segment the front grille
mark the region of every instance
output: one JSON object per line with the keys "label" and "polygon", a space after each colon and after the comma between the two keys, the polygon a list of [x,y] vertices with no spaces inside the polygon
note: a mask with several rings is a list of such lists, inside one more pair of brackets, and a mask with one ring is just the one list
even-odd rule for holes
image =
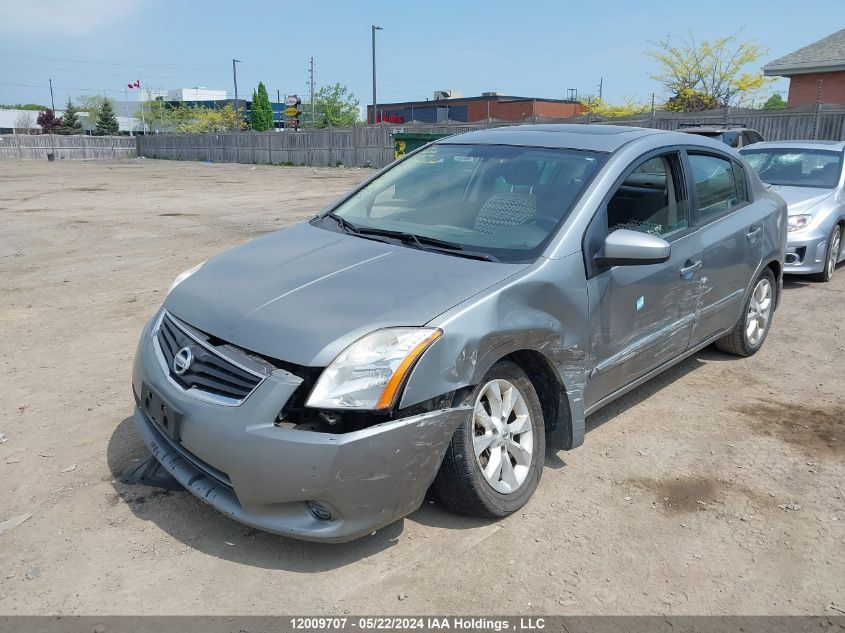
{"label": "front grille", "polygon": [[[186,390],[194,389],[230,400],[239,402],[246,398],[262,381],[262,377],[235,364],[210,349],[210,345],[204,345],[196,338],[190,335],[166,313],[162,317],[156,336],[170,378],[178,385]],[[188,369],[181,374],[177,374],[174,368],[174,359],[177,353],[185,347],[189,348],[193,359]]]}

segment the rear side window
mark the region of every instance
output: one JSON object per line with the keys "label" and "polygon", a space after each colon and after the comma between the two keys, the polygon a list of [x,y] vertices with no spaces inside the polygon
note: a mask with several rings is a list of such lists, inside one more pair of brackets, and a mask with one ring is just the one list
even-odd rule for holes
{"label": "rear side window", "polygon": [[689,159],[692,175],[697,197],[700,221],[705,222],[727,213],[748,201],[747,188],[743,171],[728,159],[702,154],[689,154]]}

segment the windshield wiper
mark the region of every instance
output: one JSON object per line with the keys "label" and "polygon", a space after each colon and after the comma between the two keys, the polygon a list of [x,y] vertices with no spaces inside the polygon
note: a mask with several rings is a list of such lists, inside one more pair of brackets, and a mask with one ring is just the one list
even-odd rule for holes
{"label": "windshield wiper", "polygon": [[358,226],[358,235],[375,235],[394,238],[406,243],[410,242],[420,250],[431,250],[439,252],[445,252],[466,258],[479,259],[498,263],[499,259],[486,253],[466,250],[462,244],[407,232],[386,229]]}
{"label": "windshield wiper", "polygon": [[347,221],[347,220],[331,211],[330,211],[322,217],[328,217],[336,221],[343,231],[347,233],[359,233],[359,227]]}
{"label": "windshield wiper", "polygon": [[466,250],[462,244],[407,232],[356,225],[331,211],[321,217],[328,217],[335,221],[345,233],[379,241],[385,241],[378,238],[383,237],[396,239],[404,243],[411,243],[420,250],[427,250],[448,253],[467,258],[478,259],[499,263],[499,259],[486,253]]}

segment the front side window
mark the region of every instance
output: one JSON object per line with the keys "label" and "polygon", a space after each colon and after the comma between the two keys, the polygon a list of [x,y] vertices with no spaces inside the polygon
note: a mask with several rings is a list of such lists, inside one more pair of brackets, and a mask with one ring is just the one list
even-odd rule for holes
{"label": "front side window", "polygon": [[[366,237],[393,240],[417,248],[429,248],[457,255],[484,254],[495,260],[513,262],[533,260],[562,221],[566,218],[591,177],[604,162],[605,155],[593,152],[510,146],[435,144],[404,160],[369,183],[318,221],[320,226]],[[332,222],[340,217],[343,224]]]}
{"label": "front side window", "polygon": [[664,238],[689,227],[688,208],[684,186],[678,175],[679,171],[677,153],[650,158],[636,167],[615,190],[607,205],[608,233],[621,229],[639,231]]}
{"label": "front side window", "polygon": [[805,187],[836,188],[842,167],[842,152],[822,150],[777,148],[747,149],[741,152],[764,182],[774,185]]}
{"label": "front side window", "polygon": [[703,154],[689,154],[689,161],[697,197],[700,221],[705,221],[726,213],[748,201],[744,175],[739,168],[729,159]]}

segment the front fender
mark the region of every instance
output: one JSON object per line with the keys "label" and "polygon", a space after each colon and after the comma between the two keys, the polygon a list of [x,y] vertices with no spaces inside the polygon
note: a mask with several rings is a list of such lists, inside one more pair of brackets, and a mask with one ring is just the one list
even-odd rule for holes
{"label": "front fender", "polygon": [[445,334],[422,357],[411,374],[400,402],[402,408],[463,388],[475,386],[498,360],[517,351],[528,350],[542,354],[549,362],[568,401],[572,424],[582,430],[576,433],[576,446],[582,437],[584,416],[583,393],[586,381],[588,356],[587,335],[587,297],[582,260],[579,252],[558,260],[541,259],[523,272],[496,285],[484,293],[461,304],[433,320],[428,325],[441,328]]}

